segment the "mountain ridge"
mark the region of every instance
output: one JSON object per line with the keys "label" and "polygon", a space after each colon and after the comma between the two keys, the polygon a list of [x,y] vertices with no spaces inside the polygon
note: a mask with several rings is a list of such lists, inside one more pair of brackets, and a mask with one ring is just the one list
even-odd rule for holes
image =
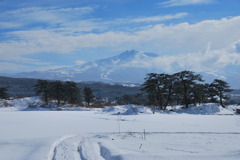
{"label": "mountain ridge", "polygon": [[[143,83],[145,77],[147,73],[166,73],[167,67],[171,66],[175,70],[169,73],[171,74],[184,70],[186,70],[183,65],[182,67],[179,62],[173,62],[165,61],[163,64],[159,65],[164,57],[158,55],[153,53],[132,50],[128,50],[115,56],[94,61],[87,62],[83,64],[44,71],[23,72],[15,74],[7,75],[2,75],[17,78],[31,78],[40,79],[57,80],[61,80],[65,81],[68,80],[77,82],[86,81],[98,81],[106,83]],[[217,74],[213,73],[201,72],[196,72],[202,74],[207,82],[211,82],[215,78],[219,79],[223,79],[230,83],[233,88],[240,88],[240,85],[237,81],[235,77],[237,77],[239,73],[237,70],[233,71],[230,67],[226,67]],[[157,64],[159,66],[153,66]]]}
{"label": "mountain ridge", "polygon": [[[129,50],[118,55],[111,57],[94,61],[86,62],[85,64],[72,66],[70,67],[66,67],[55,69],[44,71],[40,71],[26,72],[18,73],[14,75],[11,75],[11,77],[20,78],[43,78],[51,80],[63,80],[84,81],[91,81],[114,82],[132,82],[137,83],[142,81],[142,76],[146,75],[147,71],[142,71],[130,66],[127,66],[127,64],[135,60],[147,58],[153,58],[159,56],[153,53],[141,52],[133,50],[129,51]],[[141,75],[137,78],[128,73],[123,76],[127,71],[135,72]],[[121,75],[117,75],[120,71]],[[136,79],[133,82],[132,79]]]}

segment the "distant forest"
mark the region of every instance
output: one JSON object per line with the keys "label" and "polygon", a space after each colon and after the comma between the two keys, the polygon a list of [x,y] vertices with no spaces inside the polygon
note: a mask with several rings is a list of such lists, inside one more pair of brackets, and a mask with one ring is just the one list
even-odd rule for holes
{"label": "distant forest", "polygon": [[[167,105],[178,104],[185,104],[188,108],[188,104],[202,102],[204,103],[209,102],[214,102],[213,99],[211,101],[207,100],[209,96],[212,96],[207,93],[210,93],[211,85],[202,83],[202,81],[201,76],[190,71],[183,71],[170,75],[166,74],[162,73],[163,74],[150,73],[146,75],[145,82],[141,85],[131,86],[124,86],[120,84],[110,84],[99,82],[79,82],[77,83],[73,82],[76,87],[80,89],[81,94],[87,90],[85,89],[91,89],[93,95],[96,102],[104,103],[108,102],[118,104],[134,104],[153,105],[158,106],[159,109],[165,109]],[[20,78],[0,77],[0,88],[4,88],[7,89],[8,95],[13,98],[20,97],[37,96],[36,86],[39,82],[39,79]],[[231,90],[229,85],[229,87],[226,91],[227,99],[228,99],[227,103],[240,103],[240,90]],[[52,81],[48,80],[49,84],[53,84],[57,81]],[[66,85],[66,82],[62,82],[58,81],[64,85]],[[198,80],[200,83],[196,83]],[[197,96],[201,94],[201,97]],[[41,93],[41,86],[40,91]]]}
{"label": "distant forest", "polygon": [[[81,89],[82,89],[87,87],[92,89],[95,97],[98,98],[102,97],[103,98],[116,99],[114,98],[120,97],[126,94],[133,95],[138,94],[141,87],[140,85],[133,87],[124,86],[119,84],[110,84],[99,82],[79,82],[75,84]],[[9,96],[12,97],[19,97],[36,96],[35,89],[35,84],[36,86],[38,80],[36,79],[22,78],[16,78],[4,77],[0,76],[0,87],[4,87],[7,88]]]}

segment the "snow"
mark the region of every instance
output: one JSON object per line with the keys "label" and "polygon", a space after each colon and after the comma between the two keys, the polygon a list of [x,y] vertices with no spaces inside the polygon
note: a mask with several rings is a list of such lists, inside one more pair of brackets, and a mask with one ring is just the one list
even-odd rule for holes
{"label": "snow", "polygon": [[[240,156],[240,147],[239,143],[240,135],[240,116],[235,114],[234,110],[240,107],[236,105],[228,106],[228,109],[222,108],[215,104],[207,104],[194,107],[192,106],[188,109],[178,109],[175,111],[156,112],[154,115],[149,108],[145,106],[128,105],[111,107],[106,107],[103,109],[69,108],[63,108],[62,111],[52,111],[45,109],[37,111],[41,109],[25,109],[30,104],[41,101],[36,97],[8,101],[11,107],[0,107],[0,159],[9,160],[136,160],[153,160],[160,159],[177,160],[181,159],[192,160],[196,159],[221,160],[237,160]],[[4,101],[0,101],[1,106]]]}
{"label": "snow", "polygon": [[22,110],[26,109],[29,105],[37,104],[37,103],[41,102],[40,98],[38,97],[28,97],[24,98],[18,98],[11,100],[0,100],[0,111],[13,111]]}

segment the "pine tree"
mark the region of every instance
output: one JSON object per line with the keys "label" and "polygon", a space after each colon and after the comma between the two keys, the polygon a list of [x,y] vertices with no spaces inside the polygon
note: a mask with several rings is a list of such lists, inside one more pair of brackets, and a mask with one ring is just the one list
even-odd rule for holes
{"label": "pine tree", "polygon": [[56,82],[52,82],[51,81],[49,90],[50,92],[50,97],[55,100],[57,100],[58,107],[59,105],[60,107],[60,103],[63,99],[64,101],[64,90],[63,85],[61,81],[54,81]]}
{"label": "pine tree", "polygon": [[152,105],[152,110],[154,114],[155,110],[155,106],[159,106],[160,108],[161,104],[160,100],[159,95],[160,97],[160,91],[158,79],[158,74],[154,73],[149,73],[145,79],[145,81],[142,86],[141,91],[142,91],[147,93],[148,100],[150,105]]}
{"label": "pine tree", "polygon": [[49,100],[49,88],[50,90],[49,85],[50,83],[48,81],[44,80],[38,80],[36,85],[35,86],[35,91],[37,95],[41,95],[43,98],[45,103],[47,104]]}
{"label": "pine tree", "polygon": [[217,98],[216,100],[217,92],[217,91],[214,84],[212,83],[208,85],[208,97],[211,103],[217,103]]}
{"label": "pine tree", "polygon": [[91,88],[87,87],[85,87],[83,91],[84,97],[84,99],[88,105],[89,106],[92,101],[93,103],[94,97],[93,92]]}
{"label": "pine tree", "polygon": [[7,92],[8,91],[7,88],[3,87],[0,87],[0,99],[7,99],[9,96]]}
{"label": "pine tree", "polygon": [[163,85],[164,83],[163,90],[163,94],[165,101],[164,108],[162,109],[166,109],[167,105],[170,105],[168,104],[172,105],[173,89],[174,82],[174,78],[173,75],[165,74],[163,74]]}
{"label": "pine tree", "polygon": [[64,98],[67,102],[71,104],[75,104],[81,101],[80,89],[78,88],[76,83],[71,81],[67,81],[66,83],[65,81],[63,88],[64,86]]}
{"label": "pine tree", "polygon": [[224,95],[224,93],[229,92],[233,91],[232,90],[228,84],[228,83],[222,80],[216,79],[214,79],[214,80],[211,85],[212,85],[213,89],[215,90],[216,96],[220,97],[219,98],[219,102],[221,106],[225,108],[225,105],[223,104],[223,100],[228,98]]}
{"label": "pine tree", "polygon": [[195,84],[192,89],[193,96],[193,100],[192,98],[194,104],[196,105],[196,103],[200,104],[206,102],[208,102],[208,84]]}
{"label": "pine tree", "polygon": [[[141,91],[146,92],[148,95],[148,99],[151,105],[156,106],[158,106],[159,109],[166,109],[166,106],[170,103],[171,105],[172,101],[173,77],[170,75],[162,73],[163,74],[151,73],[149,74],[147,74],[147,76],[143,85],[142,86]],[[154,107],[153,109],[155,109]]]}
{"label": "pine tree", "polygon": [[175,87],[179,87],[178,88],[177,90],[181,93],[180,94],[183,98],[183,103],[184,103],[186,108],[188,108],[191,101],[190,97],[191,97],[193,93],[192,94],[192,89],[196,83],[198,81],[202,82],[202,76],[199,74],[195,74],[194,72],[190,71],[183,71],[181,72],[175,73],[174,76],[177,80]]}
{"label": "pine tree", "polygon": [[177,104],[184,104],[187,109],[191,103],[196,104],[198,103],[217,102],[217,97],[219,98],[219,102],[221,106],[225,107],[223,103],[223,100],[228,98],[223,93],[232,91],[229,86],[227,82],[220,80],[216,79],[210,84],[203,84],[202,76],[191,71],[182,71],[171,75],[165,74],[149,73],[145,79],[145,81],[142,86],[141,91],[144,92],[138,95],[141,95],[146,92],[149,103],[152,107],[153,113],[157,105],[159,109],[166,109],[167,105],[171,105],[174,101]]}

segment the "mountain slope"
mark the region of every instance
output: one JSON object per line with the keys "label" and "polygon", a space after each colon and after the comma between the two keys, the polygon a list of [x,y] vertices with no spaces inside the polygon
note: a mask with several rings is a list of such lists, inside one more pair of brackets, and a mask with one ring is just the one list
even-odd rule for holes
{"label": "mountain slope", "polygon": [[194,69],[204,68],[202,72],[197,72],[203,75],[204,80],[209,83],[211,83],[213,79],[222,79],[230,83],[231,88],[239,89],[240,87],[239,80],[236,78],[240,76],[239,68],[235,67],[231,67],[230,65],[222,67],[220,70],[214,70],[211,72],[212,69],[204,65],[205,61],[202,63],[195,63],[194,59],[198,59],[198,57],[194,57],[193,62],[189,60],[192,58],[187,56],[177,58],[173,57],[169,57],[159,56],[153,53],[140,52],[138,51],[132,50],[130,51],[126,51],[116,56],[85,63],[85,64],[73,66],[74,67],[66,67],[52,70],[28,72],[9,75],[3,75],[5,76],[9,76],[17,78],[31,78],[40,79],[59,80],[84,81],[98,81],[110,83],[142,83],[147,73],[170,73],[170,74],[185,70],[189,70],[194,71]]}
{"label": "mountain slope", "polygon": [[133,51],[127,51],[120,54],[116,56],[104,59],[93,61],[95,62],[88,62],[84,64],[71,67],[66,67],[53,70],[44,71],[38,72],[39,71],[21,73],[14,75],[14,77],[37,78],[41,78],[53,80],[57,79],[60,80],[86,81],[92,81],[115,82],[142,82],[145,75],[151,71],[147,68],[141,67],[136,67],[131,64],[140,61],[144,61],[145,59],[149,59],[157,57],[158,55],[152,53],[148,53],[140,52],[132,50]]}

